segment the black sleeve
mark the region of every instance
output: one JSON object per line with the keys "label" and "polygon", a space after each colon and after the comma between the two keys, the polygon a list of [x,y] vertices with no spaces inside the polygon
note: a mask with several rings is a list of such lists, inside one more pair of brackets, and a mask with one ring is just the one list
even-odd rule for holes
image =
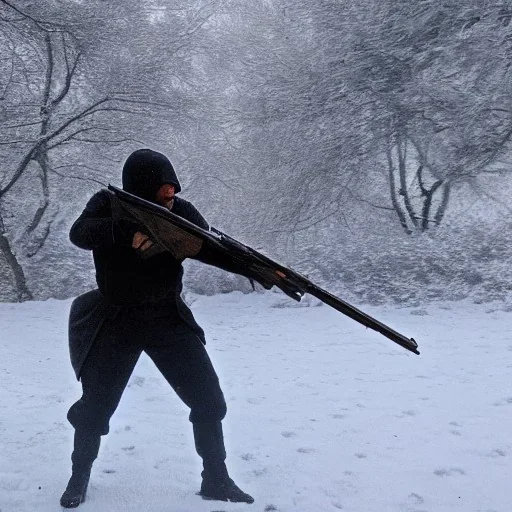
{"label": "black sleeve", "polygon": [[[220,253],[211,249],[205,242],[200,251],[192,258],[206,264],[211,265],[231,273],[235,273],[247,277],[252,278],[242,266],[231,259],[225,257]],[[173,212],[200,227],[209,231],[209,225],[193,204],[183,199],[179,198],[175,205]]]}
{"label": "black sleeve", "polygon": [[264,288],[269,289],[275,284],[272,282],[267,282],[264,278],[263,274],[254,271],[250,266],[247,261],[241,261],[237,259],[229,254],[224,254],[220,251],[213,249],[205,243],[197,255],[193,259],[209,265],[214,266],[228,272],[242,276],[250,280],[258,281]]}
{"label": "black sleeve", "polygon": [[[207,243],[203,243],[201,250],[193,259],[209,265],[214,266],[228,272],[242,276],[252,280],[258,281],[265,288],[269,289],[273,286],[262,281],[262,276],[255,274],[252,270],[248,268],[246,264],[239,261],[228,254],[224,254],[220,251],[212,249]],[[187,206],[191,207],[188,216],[183,215],[183,217],[204,229],[209,230],[209,227],[206,221],[192,204],[188,203]]]}
{"label": "black sleeve", "polygon": [[82,213],[74,223],[71,228],[69,236],[72,243],[77,246],[83,249],[90,250],[101,248],[110,248],[115,244],[130,246],[135,232],[139,230],[138,226],[134,223],[125,220],[115,223],[112,219],[112,214],[110,194],[107,190],[103,190],[93,195]]}

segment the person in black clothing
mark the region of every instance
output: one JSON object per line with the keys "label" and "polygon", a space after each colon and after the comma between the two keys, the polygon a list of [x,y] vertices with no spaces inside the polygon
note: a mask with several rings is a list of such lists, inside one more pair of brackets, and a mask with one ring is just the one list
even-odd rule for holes
{"label": "person in black clothing", "polygon": [[[136,224],[127,220],[118,220],[112,215],[111,192],[102,189],[92,197],[70,230],[70,240],[78,247],[92,251],[95,265],[98,288],[75,299],[70,310],[70,348],[73,367],[82,384],[83,396],[69,409],[68,418],[75,430],[72,459],[72,475],[60,502],[64,508],[74,508],[85,500],[92,465],[98,454],[101,436],[108,433],[110,419],[119,403],[123,391],[142,351],[146,352],[178,395],[189,408],[197,453],[203,458],[202,484],[199,494],[205,499],[252,503],[254,498],[238,488],[228,474],[221,421],[226,413],[226,405],[218,378],[206,351],[204,333],[181,298],[183,269],[182,263],[165,250],[149,257],[154,241]],[[207,230],[208,224],[191,203],[175,195],[182,189],[170,161],[163,154],[143,148],[131,154],[124,164],[122,178],[124,190],[161,206]],[[209,264],[208,254],[197,258]]]}

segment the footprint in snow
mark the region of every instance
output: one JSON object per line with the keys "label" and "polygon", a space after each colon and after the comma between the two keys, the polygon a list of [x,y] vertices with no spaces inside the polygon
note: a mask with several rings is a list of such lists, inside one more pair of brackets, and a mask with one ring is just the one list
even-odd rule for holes
{"label": "footprint in snow", "polygon": [[302,447],[297,449],[297,452],[301,453],[310,454],[308,453],[312,453],[316,450],[312,448],[310,448]]}
{"label": "footprint in snow", "polygon": [[364,459],[367,458],[367,455],[363,453],[356,453],[355,456],[360,459]]}
{"label": "footprint in snow", "polygon": [[434,473],[437,476],[443,477],[447,476],[458,475],[465,475],[466,473],[463,469],[455,467],[447,469],[445,468],[435,470]]}
{"label": "footprint in snow", "polygon": [[424,502],[424,498],[420,495],[416,493],[411,493],[410,495],[409,493],[409,498],[416,504],[423,504]]}
{"label": "footprint in snow", "polygon": [[128,425],[123,428],[119,428],[115,430],[114,431],[115,434],[120,434],[118,433],[130,431],[132,430],[132,427]]}
{"label": "footprint in snow", "polygon": [[164,465],[167,464],[170,460],[171,459],[167,457],[157,460],[156,462],[153,466],[153,468],[159,470],[163,464]]}
{"label": "footprint in snow", "polygon": [[493,449],[488,455],[488,457],[496,458],[499,457],[505,457],[507,454],[504,450],[500,449]]}
{"label": "footprint in snow", "polygon": [[283,437],[288,438],[296,437],[297,434],[295,432],[289,431],[284,431],[280,433]]}
{"label": "footprint in snow", "polygon": [[495,406],[512,405],[512,397],[507,397],[502,400],[498,402],[495,402],[491,405]]}
{"label": "footprint in snow", "polygon": [[133,376],[129,383],[127,387],[131,387],[133,385],[137,385],[135,386],[142,387],[144,384],[146,379],[143,377],[141,377],[136,375],[134,376]]}

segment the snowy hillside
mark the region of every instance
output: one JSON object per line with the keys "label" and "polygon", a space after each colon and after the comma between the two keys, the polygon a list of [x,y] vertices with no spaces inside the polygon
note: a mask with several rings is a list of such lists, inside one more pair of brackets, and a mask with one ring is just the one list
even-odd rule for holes
{"label": "snowy hillside", "polygon": [[[512,472],[512,313],[493,306],[453,302],[423,309],[364,308],[369,313],[419,342],[421,353],[418,357],[327,307],[295,307],[287,297],[276,294],[233,294],[197,299],[191,308],[207,333],[208,349],[221,379],[229,409],[225,424],[229,468],[236,482],[256,498],[254,505],[202,501],[196,494],[200,481],[200,459],[195,453],[187,411],[145,355],[138,363],[94,466],[87,500],[78,510],[85,512],[205,512],[222,511],[337,512],[509,512]],[[67,408],[80,396],[80,385],[74,379],[67,355],[66,322],[70,301],[51,301],[0,305],[0,512],[55,512],[69,476],[72,430],[66,419]]]}

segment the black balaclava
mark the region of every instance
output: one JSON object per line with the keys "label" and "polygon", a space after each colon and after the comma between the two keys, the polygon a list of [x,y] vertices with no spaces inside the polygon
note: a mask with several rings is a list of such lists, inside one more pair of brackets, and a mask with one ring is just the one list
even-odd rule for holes
{"label": "black balaclava", "polygon": [[175,186],[175,193],[181,192],[181,187],[179,181],[172,165],[168,158],[164,155],[158,152],[148,149],[141,149],[132,153],[127,159],[123,167],[122,177],[123,189],[128,192],[149,201],[154,202],[156,197],[156,193],[163,184],[171,184]]}

